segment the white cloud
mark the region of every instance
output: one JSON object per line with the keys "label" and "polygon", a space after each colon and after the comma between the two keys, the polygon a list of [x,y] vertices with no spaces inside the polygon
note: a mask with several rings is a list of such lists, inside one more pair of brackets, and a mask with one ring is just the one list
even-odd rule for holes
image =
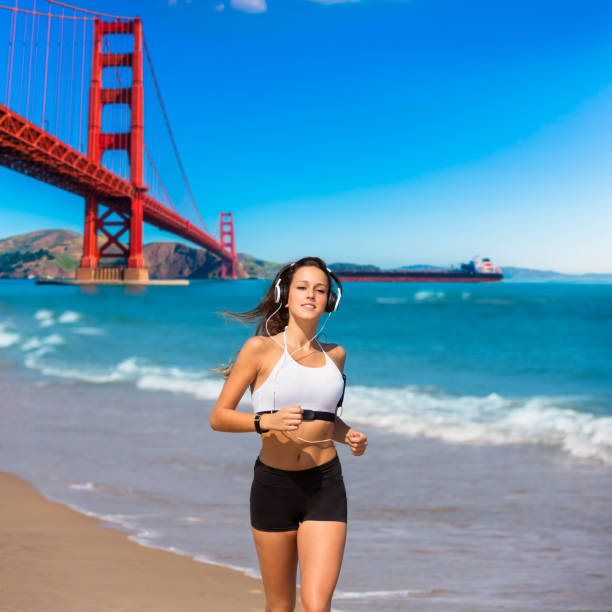
{"label": "white cloud", "polygon": [[266,0],[231,0],[230,4],[233,9],[251,13],[256,13],[265,12],[267,9]]}
{"label": "white cloud", "polygon": [[213,9],[214,10],[218,12],[220,12],[224,11],[225,7],[225,3],[221,3],[214,6]]}

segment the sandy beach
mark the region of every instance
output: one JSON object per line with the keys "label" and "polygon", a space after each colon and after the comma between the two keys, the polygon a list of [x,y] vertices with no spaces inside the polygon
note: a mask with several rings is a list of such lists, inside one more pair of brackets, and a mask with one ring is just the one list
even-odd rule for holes
{"label": "sandy beach", "polygon": [[0,608],[5,612],[108,612],[113,611],[146,612],[237,611],[263,611],[263,596],[260,581],[229,569],[194,561],[188,557],[144,547],[127,539],[128,534],[100,526],[99,521],[45,498],[27,482],[9,473],[0,473],[0,564]]}

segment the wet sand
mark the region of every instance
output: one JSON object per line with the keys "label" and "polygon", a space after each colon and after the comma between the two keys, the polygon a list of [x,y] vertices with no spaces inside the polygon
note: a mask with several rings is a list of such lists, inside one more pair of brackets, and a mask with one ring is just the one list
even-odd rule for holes
{"label": "wet sand", "polygon": [[0,609],[6,612],[162,612],[215,610],[219,612],[262,611],[264,606],[261,582],[232,570],[195,561],[191,558],[156,549],[147,548],[128,540],[128,534],[100,526],[99,521],[45,498],[27,482],[11,474],[0,472]]}

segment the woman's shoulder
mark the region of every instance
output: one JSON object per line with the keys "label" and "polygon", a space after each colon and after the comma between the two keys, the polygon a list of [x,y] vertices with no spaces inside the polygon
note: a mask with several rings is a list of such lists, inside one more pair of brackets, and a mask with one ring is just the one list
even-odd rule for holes
{"label": "woman's shoulder", "polygon": [[262,354],[268,352],[273,347],[277,345],[272,337],[257,335],[249,338],[244,344],[240,351],[249,354]]}
{"label": "woman's shoulder", "polygon": [[243,345],[239,352],[236,362],[237,365],[244,365],[248,364],[258,370],[262,368],[264,364],[268,362],[270,358],[270,353],[273,349],[274,343],[273,339],[269,337],[259,336],[252,336]]}
{"label": "woman's shoulder", "polygon": [[341,345],[333,343],[320,343],[323,349],[330,357],[335,363],[342,372],[346,359],[346,351]]}
{"label": "woman's shoulder", "polygon": [[321,345],[324,351],[329,353],[334,352],[340,354],[346,355],[346,352],[344,348],[340,345],[336,343],[325,343],[321,342]]}

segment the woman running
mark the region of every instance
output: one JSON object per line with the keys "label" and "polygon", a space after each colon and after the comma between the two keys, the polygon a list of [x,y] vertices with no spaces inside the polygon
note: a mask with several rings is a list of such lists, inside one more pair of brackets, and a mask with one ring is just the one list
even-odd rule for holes
{"label": "woman running", "polygon": [[[258,321],[255,335],[245,343],[227,377],[226,382],[210,417],[211,428],[234,433],[255,431],[262,436],[262,446],[255,464],[250,500],[251,524],[266,596],[266,612],[293,612],[296,601],[296,577],[298,563],[300,568],[300,612],[329,612],[342,561],[346,537],[347,503],[341,468],[334,442],[347,444],[354,456],[363,455],[367,446],[367,436],[349,427],[336,414],[344,393],[343,371],[346,353],[340,345],[319,343],[316,338],[320,316],[337,311],[341,296],[341,283],[320,258],[306,257],[281,269],[261,302],[252,311],[230,314],[244,321]],[[247,387],[251,389],[255,416],[235,410]],[[339,292],[333,292],[332,281],[336,283]]]}

